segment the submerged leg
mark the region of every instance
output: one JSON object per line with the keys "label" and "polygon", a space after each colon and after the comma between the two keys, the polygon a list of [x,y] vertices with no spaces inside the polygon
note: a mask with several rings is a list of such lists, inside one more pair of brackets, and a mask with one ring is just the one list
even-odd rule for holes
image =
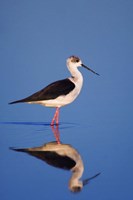
{"label": "submerged leg", "polygon": [[57,125],[56,127],[52,126],[51,127],[55,137],[57,144],[58,144],[62,143],[60,141],[60,139],[59,126]]}
{"label": "submerged leg", "polygon": [[57,126],[59,123],[59,107],[57,107],[53,118],[51,122],[51,126],[55,125],[54,124],[55,121]]}

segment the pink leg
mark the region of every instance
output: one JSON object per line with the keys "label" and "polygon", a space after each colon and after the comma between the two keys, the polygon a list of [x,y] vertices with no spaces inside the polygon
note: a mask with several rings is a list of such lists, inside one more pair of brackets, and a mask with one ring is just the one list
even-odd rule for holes
{"label": "pink leg", "polygon": [[58,144],[62,143],[60,141],[60,137],[59,128],[57,124],[56,128],[53,126],[51,126],[53,132],[57,143]]}
{"label": "pink leg", "polygon": [[59,108],[57,108],[56,111],[57,111],[56,120],[56,125],[59,125]]}
{"label": "pink leg", "polygon": [[55,125],[54,124],[55,121],[57,126],[59,123],[59,107],[57,107],[53,118],[51,122],[51,126]]}

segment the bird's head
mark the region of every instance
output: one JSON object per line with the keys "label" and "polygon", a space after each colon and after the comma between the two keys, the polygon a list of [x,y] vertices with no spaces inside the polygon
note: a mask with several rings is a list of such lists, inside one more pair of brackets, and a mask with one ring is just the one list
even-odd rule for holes
{"label": "bird's head", "polygon": [[82,66],[82,62],[80,58],[76,56],[70,56],[67,60],[67,66],[70,67],[68,66],[72,67],[70,66],[74,67],[78,67]]}
{"label": "bird's head", "polygon": [[67,60],[67,65],[68,69],[76,68],[79,67],[83,67],[97,75],[100,75],[94,71],[82,63],[81,59],[79,57],[75,56],[70,56]]}
{"label": "bird's head", "polygon": [[72,181],[70,181],[69,186],[70,191],[74,193],[77,193],[81,191],[83,187],[83,185],[82,181],[76,180]]}

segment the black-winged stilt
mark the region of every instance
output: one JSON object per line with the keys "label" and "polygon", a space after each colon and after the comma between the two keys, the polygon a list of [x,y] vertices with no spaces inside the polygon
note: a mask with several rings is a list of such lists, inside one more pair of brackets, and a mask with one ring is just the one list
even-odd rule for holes
{"label": "black-winged stilt", "polygon": [[43,161],[52,166],[63,169],[68,170],[70,170],[72,173],[71,177],[69,181],[69,187],[70,191],[75,192],[80,192],[85,185],[92,179],[101,174],[99,173],[91,177],[84,180],[81,180],[84,170],[84,164],[80,155],[78,151],[70,145],[68,144],[61,144],[63,143],[58,144],[57,142],[50,142],[38,147],[28,148],[23,148],[19,149],[15,148],[9,148],[12,150],[19,152],[23,152],[42,160]]}
{"label": "black-winged stilt", "polygon": [[74,101],[79,94],[81,90],[83,83],[83,79],[82,75],[78,69],[78,67],[83,67],[89,70],[95,74],[98,75],[100,75],[88,67],[84,65],[79,57],[75,56],[72,56],[68,58],[66,63],[69,71],[70,71],[71,75],[71,77],[61,80],[59,80],[48,85],[48,86],[26,98],[20,100],[14,101],[8,104],[23,103],[25,103],[40,104],[47,107],[56,107],[56,110],[53,118],[51,122],[51,126],[54,125],[55,122],[57,126],[59,123],[59,111],[60,107],[64,106]]}

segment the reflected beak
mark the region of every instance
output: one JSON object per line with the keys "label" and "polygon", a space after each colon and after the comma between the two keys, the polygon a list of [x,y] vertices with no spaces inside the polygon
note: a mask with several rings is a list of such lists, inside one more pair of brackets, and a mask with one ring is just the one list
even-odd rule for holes
{"label": "reflected beak", "polygon": [[83,180],[83,186],[87,185],[89,182],[91,180],[95,178],[101,174],[102,173],[99,173],[87,179]]}
{"label": "reflected beak", "polygon": [[83,64],[81,64],[81,66],[87,69],[97,75],[100,75],[88,67]]}

